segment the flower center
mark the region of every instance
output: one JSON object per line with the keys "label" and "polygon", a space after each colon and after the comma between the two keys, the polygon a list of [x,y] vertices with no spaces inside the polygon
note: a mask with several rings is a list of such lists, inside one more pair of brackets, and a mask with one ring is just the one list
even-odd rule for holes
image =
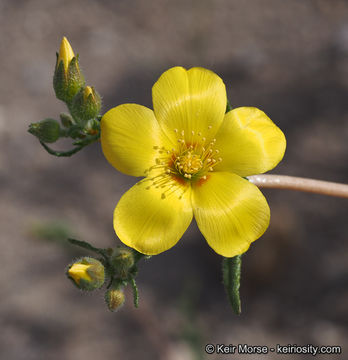
{"label": "flower center", "polygon": [[[201,133],[192,131],[190,136],[185,135],[184,130],[180,131],[173,129],[177,136],[177,141],[178,145],[170,150],[163,147],[153,146],[158,153],[155,165],[146,170],[147,179],[142,180],[152,182],[146,189],[150,189],[152,185],[157,188],[163,188],[162,198],[164,198],[178,189],[179,185],[189,185],[188,182],[201,181],[205,181],[208,177],[208,173],[214,171],[214,167],[223,160],[219,155],[219,150],[215,148],[216,138],[209,142]],[[212,128],[208,126],[208,131]]]}
{"label": "flower center", "polygon": [[181,155],[176,159],[175,163],[175,167],[179,173],[183,175],[187,174],[191,174],[191,175],[196,173],[202,168],[203,164],[201,157],[193,152],[192,150],[188,150],[187,153],[185,153]]}

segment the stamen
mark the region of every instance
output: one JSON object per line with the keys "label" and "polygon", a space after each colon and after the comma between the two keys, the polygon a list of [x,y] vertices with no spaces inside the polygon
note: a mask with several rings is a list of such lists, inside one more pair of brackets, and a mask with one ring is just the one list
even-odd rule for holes
{"label": "stamen", "polygon": [[[208,143],[206,137],[202,137],[202,133],[191,129],[185,137],[185,130],[173,129],[177,140],[177,145],[169,150],[163,146],[153,146],[153,149],[158,153],[158,157],[155,157],[154,165],[145,170],[145,179],[141,181],[149,181],[150,185],[145,188],[148,189],[154,187],[158,189],[163,189],[161,196],[162,199],[166,198],[171,193],[175,192],[178,188],[180,183],[179,178],[185,179],[185,182],[201,179],[206,180],[208,172],[212,172],[217,164],[222,161],[222,157],[216,158],[214,157],[219,154],[219,150],[215,149],[216,139],[212,139]],[[156,176],[151,177],[151,171],[156,171]],[[210,124],[207,129],[213,129]]]}

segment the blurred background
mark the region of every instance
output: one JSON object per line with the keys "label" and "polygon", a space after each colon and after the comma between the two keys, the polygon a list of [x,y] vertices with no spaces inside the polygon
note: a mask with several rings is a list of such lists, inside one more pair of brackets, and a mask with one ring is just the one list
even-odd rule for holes
{"label": "blurred background", "polygon": [[[55,58],[62,36],[67,36],[75,52],[80,54],[80,63],[89,84],[95,86],[103,97],[103,112],[121,103],[134,102],[151,107],[151,87],[163,71],[175,65],[207,67],[220,75],[226,84],[232,106],[255,106],[263,109],[286,134],[288,145],[284,159],[274,172],[348,183],[348,2],[341,0],[298,0],[288,1],[266,0],[170,0],[126,1],[0,0],[0,226],[1,230],[0,313],[0,358],[8,360],[109,359],[224,359],[233,356],[205,355],[204,344],[212,343],[263,345],[290,344],[340,345],[347,352],[348,326],[348,200],[277,190],[264,190],[272,211],[271,225],[265,235],[253,245],[244,257],[241,290],[243,312],[239,317],[232,314],[221,281],[221,258],[210,249],[194,223],[175,248],[141,264],[139,278],[140,308],[133,309],[131,294],[127,292],[127,305],[117,313],[109,313],[103,301],[103,291],[87,296],[78,291],[64,276],[64,269],[71,260],[87,253],[66,244],[66,237],[71,236],[88,241],[100,247],[114,246],[117,242],[112,225],[112,212],[119,198],[137,180],[116,172],[104,159],[99,143],[90,146],[71,158],[59,159],[46,153],[35,138],[26,132],[29,124],[47,117],[58,118],[59,113],[66,110],[63,103],[55,99],[52,82]],[[278,354],[239,356],[244,359],[280,359]],[[68,149],[69,143],[53,144],[56,149]],[[344,359],[347,355],[322,357],[326,359]],[[293,355],[298,360],[310,358],[302,355]]]}

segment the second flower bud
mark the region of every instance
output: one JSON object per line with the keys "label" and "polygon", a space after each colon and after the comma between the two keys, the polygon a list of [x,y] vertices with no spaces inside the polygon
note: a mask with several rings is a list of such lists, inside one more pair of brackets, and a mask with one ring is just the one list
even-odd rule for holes
{"label": "second flower bud", "polygon": [[94,118],[98,116],[100,112],[101,106],[101,98],[99,94],[95,91],[94,87],[87,86],[81,90],[74,98],[70,107],[70,110],[73,117],[84,122]]}

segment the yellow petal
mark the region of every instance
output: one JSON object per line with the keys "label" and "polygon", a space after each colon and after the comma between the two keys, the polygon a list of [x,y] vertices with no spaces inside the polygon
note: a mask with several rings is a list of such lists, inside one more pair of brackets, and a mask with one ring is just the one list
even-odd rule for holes
{"label": "yellow petal", "polygon": [[102,117],[101,124],[101,144],[104,155],[109,162],[118,170],[126,174],[134,176],[145,176],[145,170],[155,164],[155,158],[158,157],[158,150],[155,149],[156,146],[160,147],[169,144],[160,128],[152,110],[140,105],[134,104],[123,104],[110,110]]}
{"label": "yellow petal", "polygon": [[183,130],[186,141],[192,141],[192,130],[196,134],[199,132],[209,140],[213,137],[222,122],[226,108],[227,99],[225,86],[221,78],[211,71],[198,67],[187,70],[181,67],[174,67],[165,72],[154,85],[152,91],[153,103],[155,115],[160,125],[166,134],[173,142],[177,143],[177,138],[174,130],[177,129],[180,135]]}
{"label": "yellow petal", "polygon": [[200,230],[210,246],[219,254],[226,257],[232,257],[244,253],[249,247],[250,243],[259,238],[265,231],[269,225],[270,215],[269,207],[266,200],[257,187],[246,180],[234,174],[226,172],[212,172],[206,181],[197,183],[192,188],[192,200],[195,219]]}
{"label": "yellow petal", "polygon": [[[186,187],[186,193],[184,187],[177,185],[171,189],[169,187],[161,188],[156,188],[152,185],[149,190],[147,188],[152,183],[146,179],[135,185],[127,192],[122,197],[116,207],[114,213],[114,228],[117,235],[124,244],[133,248],[142,253],[149,255],[153,255],[158,254],[174,246],[181,237],[189,225],[192,219],[192,207],[190,201],[190,187]],[[167,190],[166,196],[163,198],[162,193]]]}
{"label": "yellow petal", "polygon": [[218,171],[231,171],[241,176],[245,176],[263,173],[270,170],[276,166],[283,158],[286,146],[286,140],[283,133],[268,117],[265,113],[258,109],[253,107],[241,107],[232,110],[226,114],[223,122],[216,136],[216,148],[220,151],[219,155],[223,160],[214,168]]}
{"label": "yellow petal", "polygon": [[91,264],[85,265],[87,264],[74,263],[68,271],[69,275],[73,278],[76,283],[79,284],[81,279],[88,280],[86,281],[91,281],[92,279],[88,273],[88,271],[87,273],[88,268],[92,266]]}
{"label": "yellow petal", "polygon": [[66,37],[62,37],[64,38],[62,39],[60,49],[58,57],[57,66],[59,65],[60,61],[64,60],[63,61],[63,63],[65,71],[66,72],[68,71],[68,67],[71,61],[74,57],[75,56],[72,48],[69,42]]}

